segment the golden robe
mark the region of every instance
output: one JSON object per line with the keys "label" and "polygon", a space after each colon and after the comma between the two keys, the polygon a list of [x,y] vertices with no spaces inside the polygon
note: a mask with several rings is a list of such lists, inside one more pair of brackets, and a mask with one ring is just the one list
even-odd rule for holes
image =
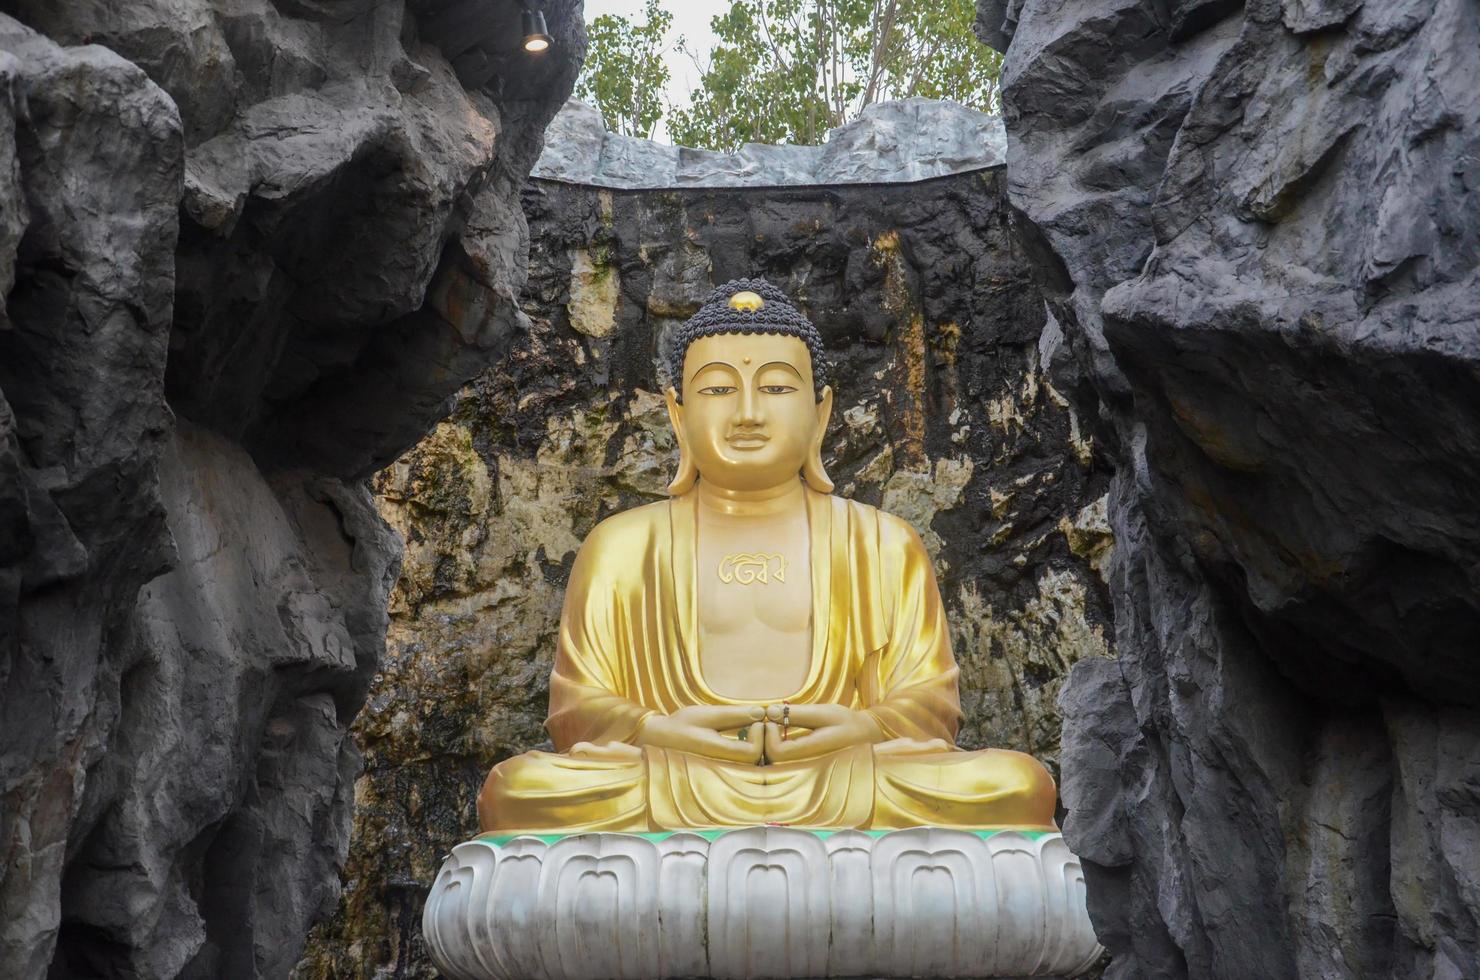
{"label": "golden robe", "polygon": [[[546,724],[558,753],[532,752],[504,761],[491,771],[478,804],[484,832],[651,831],[779,824],[823,828],[896,828],[913,826],[1054,829],[1055,784],[1031,756],[999,749],[876,755],[873,745],[859,745],[811,760],[760,766],[719,761],[664,748],[643,747],[640,759],[614,761],[562,755],[578,742],[631,742],[645,716],[696,704],[760,704],[780,701],[720,697],[705,684],[696,643],[696,495],[690,494],[626,511],[601,523],[586,540],[573,567],[563,609]],[[920,539],[905,521],[867,505],[807,489],[813,599],[811,660],[806,682],[786,699],[792,703],[837,703],[869,711],[887,737],[953,742],[961,717],[955,663],[932,563]]]}

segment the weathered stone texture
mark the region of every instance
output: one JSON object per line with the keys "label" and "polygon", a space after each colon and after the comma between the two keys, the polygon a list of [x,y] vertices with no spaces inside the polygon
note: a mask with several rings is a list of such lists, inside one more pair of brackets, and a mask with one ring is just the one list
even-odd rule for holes
{"label": "weathered stone texture", "polygon": [[1077,667],[1064,693],[1066,838],[1087,861],[1093,917],[1122,977],[1469,977],[1480,962],[1480,658],[1480,272],[1480,224],[1474,204],[1480,145],[1480,8],[1465,0],[1183,2],[983,0],[978,24],[985,39],[1003,46],[1009,194],[1048,246],[1050,328],[1043,344],[1052,376],[1117,465],[1107,513],[1117,544],[1109,565],[1119,661]]}
{"label": "weathered stone texture", "polygon": [[613,189],[659,189],[705,187],[757,188],[870,183],[907,183],[1000,165],[1005,157],[1005,134],[1000,116],[983,113],[952,101],[915,97],[870,104],[848,123],[830,130],[823,144],[814,146],[747,144],[731,153],[668,145],[607,131],[598,109],[574,99],[555,117],[548,131],[548,146],[532,173],[539,178]]}
{"label": "weathered stone texture", "polygon": [[503,361],[466,388],[451,419],[376,479],[382,513],[407,539],[405,567],[393,598],[387,659],[357,727],[367,762],[341,915],[322,929],[309,975],[431,974],[417,931],[422,898],[447,850],[476,831],[473,797],[491,764],[544,742],[545,696],[565,578],[580,542],[601,517],[663,496],[677,457],[659,392],[670,335],[718,282],[762,274],[792,295],[819,326],[833,358],[838,395],[827,461],[839,491],[904,515],[920,529],[935,555],[954,635],[968,717],[960,744],[1028,749],[1056,768],[1059,729],[1054,699],[1070,663],[1109,656],[1104,585],[1085,556],[1105,536],[1092,517],[1109,475],[1096,467],[1071,410],[1038,368],[1044,309],[1027,253],[1018,246],[1000,168],[908,185],[734,190],[614,191],[535,180],[524,194],[533,244],[524,307],[535,326]]}
{"label": "weathered stone texture", "polygon": [[286,976],[310,925],[336,904],[360,756],[347,735],[381,656],[401,544],[376,511],[362,479],[430,429],[458,388],[504,350],[516,326],[528,241],[517,198],[549,120],[569,92],[584,43],[574,2],[546,4],[558,49],[537,65],[506,49],[517,3],[150,0],[123,4],[6,0],[0,11],[0,484],[0,976]]}

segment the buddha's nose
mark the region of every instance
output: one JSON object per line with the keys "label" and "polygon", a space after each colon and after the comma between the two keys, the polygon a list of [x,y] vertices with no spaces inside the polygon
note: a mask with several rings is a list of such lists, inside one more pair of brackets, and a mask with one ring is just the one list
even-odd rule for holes
{"label": "buddha's nose", "polygon": [[754,390],[748,386],[742,386],[741,395],[737,420],[738,424],[750,426],[759,425],[763,422],[759,409],[759,403]]}

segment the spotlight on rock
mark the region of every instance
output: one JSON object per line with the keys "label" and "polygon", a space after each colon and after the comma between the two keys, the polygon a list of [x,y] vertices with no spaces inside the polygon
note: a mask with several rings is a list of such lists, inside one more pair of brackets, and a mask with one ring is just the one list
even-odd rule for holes
{"label": "spotlight on rock", "polygon": [[522,12],[522,25],[524,37],[522,44],[523,48],[526,52],[537,54],[547,51],[551,46],[553,42],[548,33],[543,10],[525,8]]}

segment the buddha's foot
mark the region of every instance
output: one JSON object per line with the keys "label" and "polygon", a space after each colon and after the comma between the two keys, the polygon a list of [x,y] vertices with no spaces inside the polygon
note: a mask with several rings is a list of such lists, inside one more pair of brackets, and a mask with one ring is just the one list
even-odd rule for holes
{"label": "buddha's foot", "polygon": [[958,977],[1074,976],[1091,966],[1102,953],[1088,920],[1081,866],[1057,833],[966,831],[924,828],[886,832],[826,831],[760,827],[718,832],[639,835],[596,833],[559,837],[481,838],[456,846],[435,879],[422,922],[431,955],[446,975],[463,980],[563,980],[686,978]]}

